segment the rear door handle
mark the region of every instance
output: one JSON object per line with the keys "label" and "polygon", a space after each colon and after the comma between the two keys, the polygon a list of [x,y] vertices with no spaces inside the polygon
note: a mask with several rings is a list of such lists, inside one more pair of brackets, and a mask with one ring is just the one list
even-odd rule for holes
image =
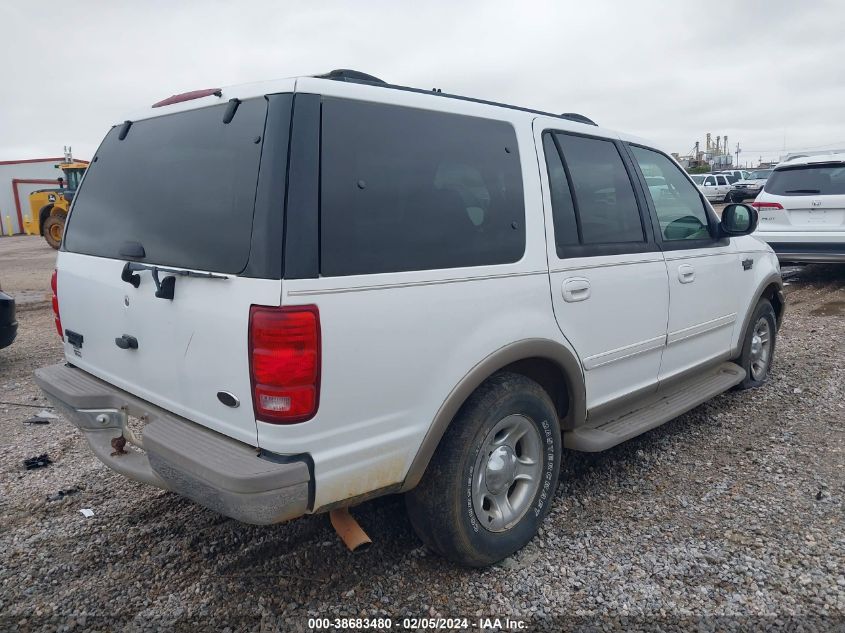
{"label": "rear door handle", "polygon": [[138,340],[133,336],[125,334],[120,337],[115,338],[115,343],[119,348],[124,349],[138,349]]}
{"label": "rear door handle", "polygon": [[693,282],[695,277],[695,273],[694,269],[691,265],[687,264],[683,264],[678,267],[678,277],[681,284],[689,283]]}
{"label": "rear door handle", "polygon": [[564,281],[562,288],[563,299],[567,302],[576,302],[583,301],[589,298],[591,293],[590,282],[584,278],[571,278]]}

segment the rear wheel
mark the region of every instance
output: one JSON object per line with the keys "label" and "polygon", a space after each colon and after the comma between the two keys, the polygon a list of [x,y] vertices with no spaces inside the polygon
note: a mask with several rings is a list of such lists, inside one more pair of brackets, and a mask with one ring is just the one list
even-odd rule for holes
{"label": "rear wheel", "polygon": [[740,390],[757,387],[763,384],[767,379],[774,357],[777,330],[776,329],[776,315],[770,302],[766,299],[761,299],[754,310],[744,342],[741,355],[737,362],[746,372],[746,378],[739,386]]}
{"label": "rear wheel", "polygon": [[561,452],[561,434],[555,408],[549,396],[539,384],[519,374],[502,372],[493,376],[472,395],[452,422],[436,451],[420,484],[405,496],[408,513],[414,529],[423,542],[442,556],[461,564],[478,567],[494,563],[517,551],[533,538],[548,511],[557,486]]}
{"label": "rear wheel", "polygon": [[65,225],[65,215],[50,215],[44,223],[43,230],[45,239],[52,248],[59,249],[61,245],[64,227]]}

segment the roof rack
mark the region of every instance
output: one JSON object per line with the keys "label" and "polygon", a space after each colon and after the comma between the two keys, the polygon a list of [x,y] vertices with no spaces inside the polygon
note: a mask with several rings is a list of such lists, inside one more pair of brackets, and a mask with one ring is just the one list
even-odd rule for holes
{"label": "roof rack", "polygon": [[335,69],[321,75],[315,75],[314,78],[319,78],[356,83],[380,84],[387,85],[384,81],[374,76],[358,71],[350,69]]}
{"label": "roof rack", "polygon": [[420,93],[431,94],[446,98],[455,99],[527,112],[545,116],[564,119],[588,125],[597,126],[594,121],[583,115],[576,113],[566,113],[558,114],[497,102],[446,93],[437,88],[429,90],[391,84],[369,74],[349,69],[336,69],[321,75],[314,75],[314,78],[328,79],[353,83],[359,83],[398,90]]}
{"label": "roof rack", "polygon": [[578,113],[567,112],[559,115],[561,117],[570,120],[590,125],[597,126],[597,125],[594,121],[587,117]]}

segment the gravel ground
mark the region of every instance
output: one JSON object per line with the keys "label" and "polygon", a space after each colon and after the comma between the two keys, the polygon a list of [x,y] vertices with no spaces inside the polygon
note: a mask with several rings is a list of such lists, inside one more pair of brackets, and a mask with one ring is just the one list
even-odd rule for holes
{"label": "gravel ground", "polygon": [[[845,373],[841,363],[845,346],[845,267],[812,266],[787,272],[789,308],[778,344],[776,367],[768,384],[752,392],[730,392],[639,438],[599,455],[566,453],[557,500],[540,536],[515,556],[488,570],[459,569],[427,552],[414,536],[399,497],[380,498],[353,511],[375,542],[367,552],[350,555],[334,535],[326,516],[313,516],[275,527],[247,527],[173,495],[125,480],[95,460],[78,434],[62,419],[43,426],[22,423],[45,403],[30,378],[34,369],[62,358],[46,296],[54,254],[39,238],[0,238],[0,284],[21,300],[19,340],[0,353],[0,401],[36,405],[36,409],[0,404],[0,609],[0,629],[39,630],[306,630],[308,617],[393,617],[395,628],[402,628],[402,616],[467,616],[474,627],[479,617],[523,618],[528,629],[650,628],[711,630],[800,627],[804,630],[830,630],[845,623],[845,452]],[[45,469],[24,471],[22,460],[46,452],[54,463]],[[67,488],[79,491],[54,502],[47,497]],[[83,507],[95,511],[92,519],[81,516]]]}

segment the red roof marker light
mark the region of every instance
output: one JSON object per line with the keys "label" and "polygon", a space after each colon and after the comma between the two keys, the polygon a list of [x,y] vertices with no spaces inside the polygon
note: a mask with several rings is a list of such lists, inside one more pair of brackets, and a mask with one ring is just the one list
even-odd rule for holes
{"label": "red roof marker light", "polygon": [[160,107],[191,100],[213,95],[218,97],[222,96],[222,88],[212,88],[208,89],[196,90],[175,95],[169,97],[152,105],[153,108]]}

